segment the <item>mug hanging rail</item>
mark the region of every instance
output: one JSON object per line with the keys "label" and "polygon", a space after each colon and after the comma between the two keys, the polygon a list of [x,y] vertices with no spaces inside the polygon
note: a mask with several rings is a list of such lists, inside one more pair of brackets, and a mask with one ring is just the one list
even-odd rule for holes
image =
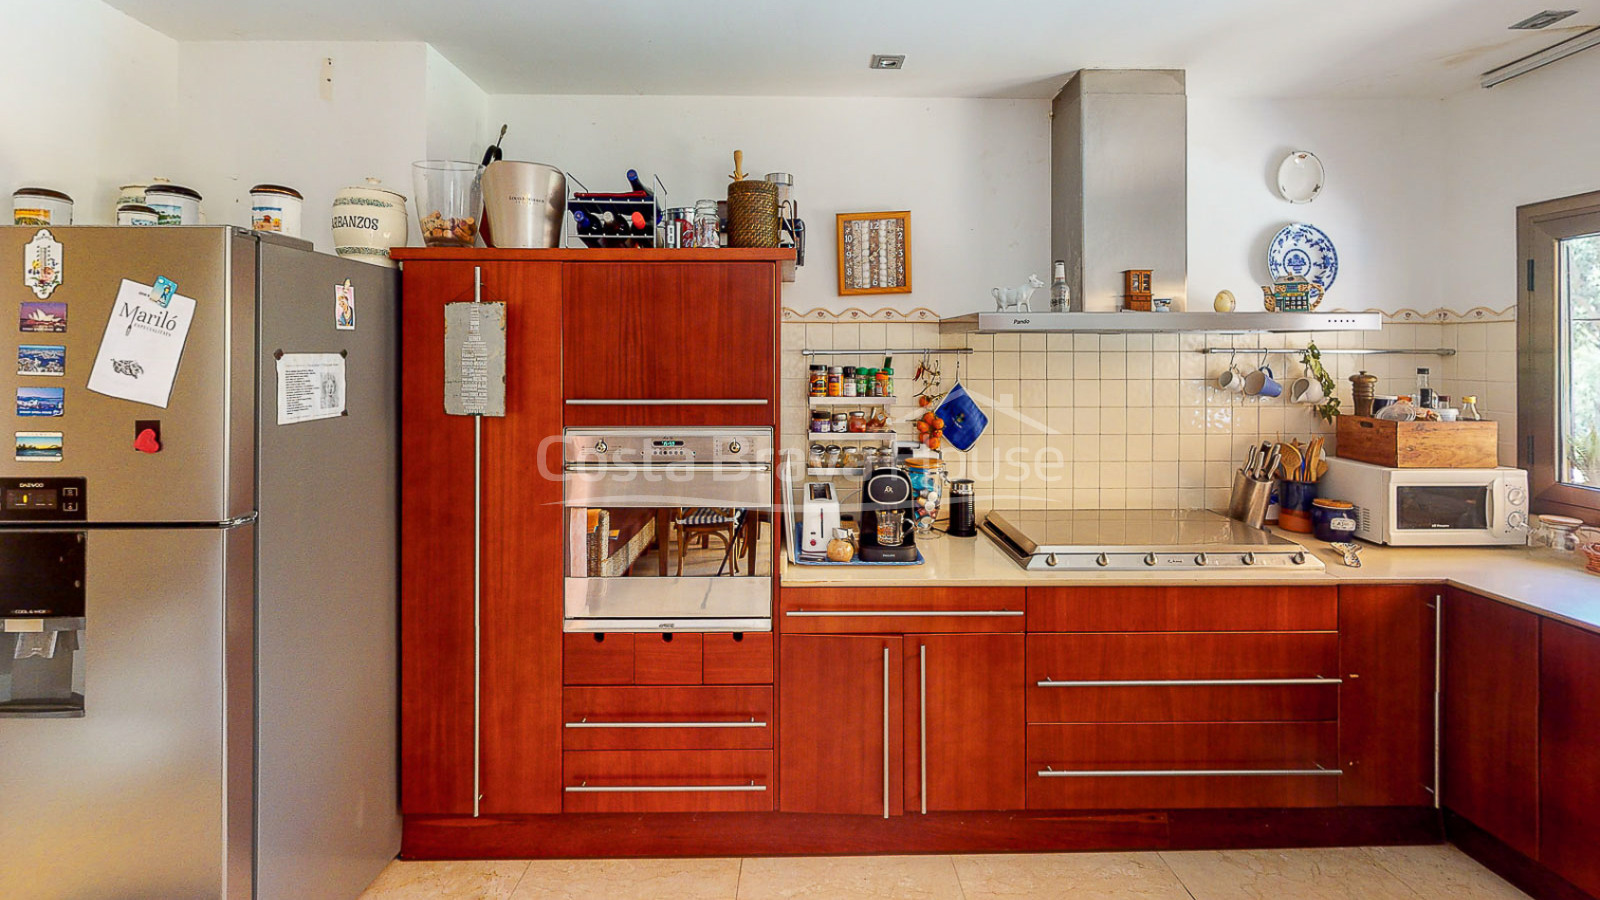
{"label": "mug hanging rail", "polygon": [[805,349],[801,351],[802,356],[879,356],[939,354],[970,355],[974,352],[972,348],[911,348],[869,349]]}
{"label": "mug hanging rail", "polygon": [[[1322,356],[1337,355],[1435,355],[1444,357],[1455,356],[1457,351],[1451,348],[1385,349],[1370,348],[1318,348]],[[1225,354],[1235,354],[1247,356],[1268,354],[1289,355],[1304,357],[1307,351],[1301,348],[1258,348],[1242,347],[1236,348],[1211,347],[1199,349],[1195,352],[1208,355]]]}

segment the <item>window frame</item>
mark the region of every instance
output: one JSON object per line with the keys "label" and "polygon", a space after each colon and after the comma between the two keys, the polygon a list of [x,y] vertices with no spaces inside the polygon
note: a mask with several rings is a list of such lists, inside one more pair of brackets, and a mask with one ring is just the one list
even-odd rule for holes
{"label": "window frame", "polygon": [[1517,211],[1518,280],[1517,326],[1518,466],[1529,471],[1530,511],[1573,516],[1592,522],[1600,518],[1600,489],[1562,483],[1563,460],[1558,459],[1560,419],[1559,398],[1562,328],[1563,324],[1558,292],[1561,240],[1600,232],[1600,190],[1519,207]]}

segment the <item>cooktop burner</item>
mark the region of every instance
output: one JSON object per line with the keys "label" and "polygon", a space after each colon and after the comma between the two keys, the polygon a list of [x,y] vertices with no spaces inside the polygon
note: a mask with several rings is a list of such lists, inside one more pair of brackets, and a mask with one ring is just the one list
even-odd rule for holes
{"label": "cooktop burner", "polygon": [[1117,571],[1244,568],[1322,571],[1322,562],[1294,542],[1265,531],[1205,510],[1094,510],[1026,509],[992,511],[984,518],[983,531],[1025,569],[1043,571]]}

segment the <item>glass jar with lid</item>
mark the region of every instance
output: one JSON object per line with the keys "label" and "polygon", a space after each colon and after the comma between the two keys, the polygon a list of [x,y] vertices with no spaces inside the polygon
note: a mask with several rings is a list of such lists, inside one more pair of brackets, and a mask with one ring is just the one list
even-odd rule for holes
{"label": "glass jar with lid", "polygon": [[1581,520],[1570,517],[1554,515],[1541,515],[1536,517],[1538,521],[1530,537],[1530,545],[1535,553],[1546,558],[1564,562],[1574,562],[1579,546],[1577,531],[1584,524]]}
{"label": "glass jar with lid", "polygon": [[717,200],[698,200],[695,205],[694,220],[694,246],[698,248],[716,248],[720,246],[720,225],[717,210]]}

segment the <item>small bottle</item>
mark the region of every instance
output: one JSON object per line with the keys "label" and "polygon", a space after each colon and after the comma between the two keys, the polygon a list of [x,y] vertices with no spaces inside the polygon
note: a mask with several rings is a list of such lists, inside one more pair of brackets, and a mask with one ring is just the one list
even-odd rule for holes
{"label": "small bottle", "polygon": [[842,387],[843,391],[842,396],[852,398],[857,396],[857,383],[856,368],[852,366],[843,366],[843,372]]}
{"label": "small bottle", "polygon": [[826,396],[831,397],[842,397],[842,368],[837,366],[827,367]]}
{"label": "small bottle", "polygon": [[1477,399],[1476,395],[1467,395],[1462,398],[1462,405],[1459,416],[1460,421],[1481,421],[1482,418],[1477,408]]}
{"label": "small bottle", "polygon": [[1066,265],[1064,260],[1056,260],[1053,264],[1053,269],[1050,300],[1050,312],[1067,312],[1070,304],[1070,291],[1067,285],[1066,276]]}
{"label": "small bottle", "polygon": [[1431,409],[1435,407],[1435,392],[1429,385],[1430,372],[1429,368],[1418,368],[1416,372],[1417,376],[1417,394],[1416,399],[1418,408]]}
{"label": "small bottle", "polygon": [[809,370],[809,397],[825,397],[827,393],[827,387],[826,366],[820,365],[810,365]]}
{"label": "small bottle", "polygon": [[879,377],[883,384],[883,392],[881,396],[888,398],[894,396],[894,371],[892,367],[892,357],[886,357],[884,367],[880,372]]}

